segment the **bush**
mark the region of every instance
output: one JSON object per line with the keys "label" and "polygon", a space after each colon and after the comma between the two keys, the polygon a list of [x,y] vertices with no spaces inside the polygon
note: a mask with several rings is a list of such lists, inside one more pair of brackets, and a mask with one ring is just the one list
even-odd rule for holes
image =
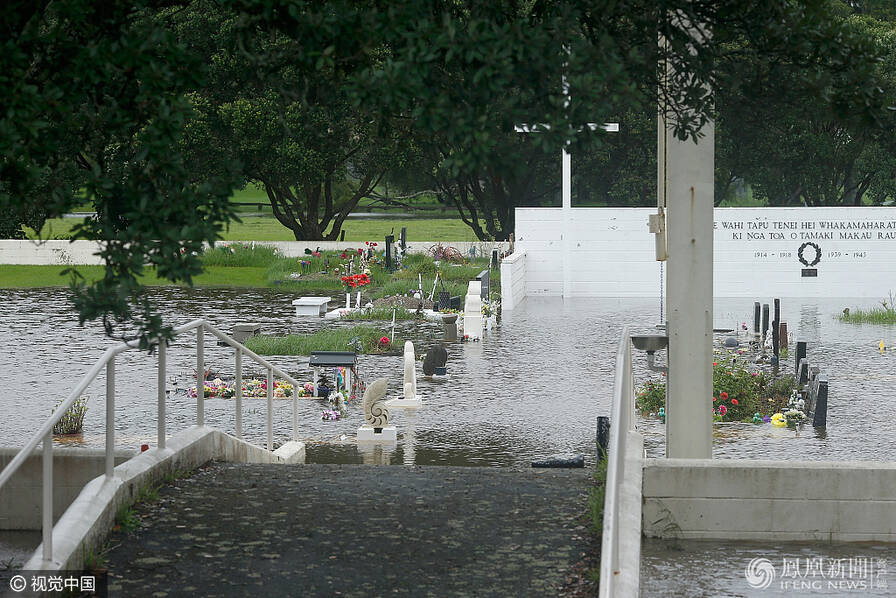
{"label": "bush", "polygon": [[657,413],[661,407],[665,407],[665,395],[666,385],[664,381],[647,380],[636,394],[636,406],[642,412]]}
{"label": "bush", "polygon": [[[83,422],[87,408],[88,397],[79,397],[54,426],[53,433],[59,435],[74,434],[81,433],[83,426]],[[55,406],[58,407],[61,401]]]}
{"label": "bush", "polygon": [[[789,375],[773,378],[760,371],[753,371],[747,367],[747,363],[734,356],[728,356],[713,362],[713,386],[712,409],[716,421],[752,421],[753,414],[770,415],[784,409],[795,386],[794,376]],[[636,393],[636,406],[642,412],[657,413],[661,407],[665,407],[665,381],[647,380]]]}
{"label": "bush", "polygon": [[265,267],[274,263],[278,258],[278,251],[274,248],[266,246],[243,243],[233,243],[235,244],[221,245],[207,249],[202,256],[202,261],[205,266],[254,267]]}

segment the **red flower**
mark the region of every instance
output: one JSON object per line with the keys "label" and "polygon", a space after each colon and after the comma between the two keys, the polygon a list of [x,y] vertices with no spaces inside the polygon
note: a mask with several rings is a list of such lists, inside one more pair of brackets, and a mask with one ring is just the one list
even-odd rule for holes
{"label": "red flower", "polygon": [[361,255],[363,252],[364,251],[360,248],[359,247],[357,251],[358,255]]}
{"label": "red flower", "polygon": [[384,336],[379,339],[379,343],[384,346],[388,345],[390,341],[388,337]]}
{"label": "red flower", "polygon": [[729,396],[727,392],[724,391],[720,393],[720,396],[723,401],[728,399]]}
{"label": "red flower", "polygon": [[733,405],[737,406],[739,403],[737,399],[732,399],[731,401]]}
{"label": "red flower", "polygon": [[713,397],[713,402],[716,402],[717,400],[717,399],[714,395]]}
{"label": "red flower", "polygon": [[347,259],[348,257],[347,253],[346,252],[342,252],[340,257],[343,259]]}
{"label": "red flower", "polygon": [[713,366],[717,366],[718,364],[717,362],[713,362]]}

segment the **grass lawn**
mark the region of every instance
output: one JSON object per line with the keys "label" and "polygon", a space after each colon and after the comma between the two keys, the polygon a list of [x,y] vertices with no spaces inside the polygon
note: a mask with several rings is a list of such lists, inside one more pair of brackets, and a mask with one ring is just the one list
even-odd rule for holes
{"label": "grass lawn", "polygon": [[[275,288],[313,295],[334,294],[341,297],[345,290],[341,277],[345,275],[347,260],[341,257],[341,252],[328,252],[318,257],[306,256],[302,259],[282,257],[274,248],[235,245],[207,250],[203,255],[204,271],[194,279],[194,287],[236,287]],[[443,265],[438,269],[430,256],[419,254],[405,256],[404,269],[388,273],[382,266],[383,257],[380,253],[370,265],[370,284],[362,289],[365,297],[372,299],[399,294],[405,294],[418,286],[418,276],[422,276],[424,290],[430,293],[437,271],[441,272],[439,290],[446,290],[452,295],[464,295],[469,282],[482,270],[488,268],[488,258],[467,259],[463,265]],[[62,274],[67,266],[11,265],[0,265],[0,288],[45,287],[68,287],[70,277]],[[89,282],[97,280],[105,274],[103,266],[78,266],[77,270]],[[171,284],[156,277],[151,269],[139,281],[147,286]],[[492,271],[493,290],[499,288],[499,271]]]}
{"label": "grass lawn", "polygon": [[[67,268],[64,266],[10,265],[0,265],[0,288],[49,287],[61,287],[68,286],[70,277],[61,273]],[[194,279],[195,286],[208,287],[266,287],[267,267],[233,267],[207,266],[204,273]],[[89,282],[102,278],[104,271],[103,266],[78,266],[77,269],[85,278]],[[141,278],[142,283],[150,286],[170,284],[166,281],[161,281],[153,275],[147,275]]]}
{"label": "grass lawn", "polygon": [[[407,238],[409,242],[432,241],[477,241],[474,231],[458,218],[440,218],[394,219],[387,216],[382,218],[358,219],[349,219],[344,222],[345,241],[355,243],[367,241],[383,242],[386,235],[394,231],[396,239],[402,227],[407,227]],[[272,217],[247,217],[243,217],[243,222],[233,222],[222,233],[223,240],[268,241],[295,241],[291,230],[285,227]],[[40,237],[46,239],[67,238],[78,219],[49,219],[41,232]],[[33,231],[28,230],[30,238],[37,238]]]}

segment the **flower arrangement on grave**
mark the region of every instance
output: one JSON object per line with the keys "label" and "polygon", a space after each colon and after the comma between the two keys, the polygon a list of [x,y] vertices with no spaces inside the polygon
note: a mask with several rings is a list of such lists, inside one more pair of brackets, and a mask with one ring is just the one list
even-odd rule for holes
{"label": "flower arrangement on grave", "polygon": [[322,410],[321,417],[321,421],[336,421],[342,418],[342,414],[338,411],[330,409]]}
{"label": "flower arrangement on grave", "polygon": [[[746,362],[735,352],[719,356],[713,363],[713,379],[712,414],[715,421],[733,421],[756,422],[755,414],[759,414],[761,418],[772,414],[784,407],[795,383],[792,376],[773,378],[760,371],[753,371]],[[665,402],[665,382],[656,380],[648,380],[636,391],[636,405],[642,413],[656,414]]]}
{"label": "flower arrangement on grave", "polygon": [[653,414],[658,413],[660,409],[663,409],[665,405],[665,385],[662,381],[648,380],[642,386],[636,394],[636,406],[640,412]]}
{"label": "flower arrangement on grave", "polygon": [[[236,394],[235,387],[219,378],[204,383],[204,398],[233,398]],[[267,380],[252,379],[243,382],[242,389],[242,396],[249,398],[261,398],[267,396]],[[275,381],[273,392],[274,398],[286,398],[291,397],[294,389],[293,385],[282,381]],[[196,387],[190,387],[187,392],[189,397],[196,398],[197,394]]]}
{"label": "flower arrangement on grave", "polygon": [[[82,396],[75,400],[72,404],[61,417],[58,422],[54,424],[53,431],[53,435],[66,435],[81,434],[83,427],[83,422],[87,409],[88,396]],[[62,401],[56,404],[57,408]]]}
{"label": "flower arrangement on grave", "polygon": [[370,284],[371,280],[368,274],[361,273],[348,276],[341,277],[341,280],[345,286],[348,293],[353,289],[361,287]]}
{"label": "flower arrangement on grave", "polygon": [[495,315],[499,312],[500,308],[500,301],[494,299],[482,302],[482,307],[481,309],[483,317],[490,317]]}
{"label": "flower arrangement on grave", "polygon": [[783,413],[786,423],[788,427],[795,427],[804,420],[806,416],[801,410],[795,409],[789,409]]}

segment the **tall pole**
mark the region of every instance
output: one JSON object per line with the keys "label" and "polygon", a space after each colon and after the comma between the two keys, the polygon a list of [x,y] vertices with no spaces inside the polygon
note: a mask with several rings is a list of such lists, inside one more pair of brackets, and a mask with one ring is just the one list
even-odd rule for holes
{"label": "tall pole", "polygon": [[[562,290],[562,295],[564,299],[571,296],[571,280],[572,276],[570,270],[572,265],[570,239],[570,229],[572,225],[571,202],[571,157],[566,148],[567,144],[565,142],[562,151],[562,219],[563,223],[562,238],[562,269],[563,273]],[[562,79],[562,92],[564,96],[564,108],[568,109],[570,102],[569,87],[566,75],[568,63],[564,60]],[[564,45],[563,50],[565,55],[569,53],[568,47]]]}
{"label": "tall pole", "polygon": [[[690,139],[683,141],[674,137],[668,124],[664,128],[666,164],[665,173],[666,189],[667,261],[668,367],[666,433],[666,455],[670,458],[712,458],[712,366],[713,279],[714,137],[714,123],[708,122],[702,129],[697,143]],[[684,25],[690,27],[692,37],[707,35],[689,23]]]}

